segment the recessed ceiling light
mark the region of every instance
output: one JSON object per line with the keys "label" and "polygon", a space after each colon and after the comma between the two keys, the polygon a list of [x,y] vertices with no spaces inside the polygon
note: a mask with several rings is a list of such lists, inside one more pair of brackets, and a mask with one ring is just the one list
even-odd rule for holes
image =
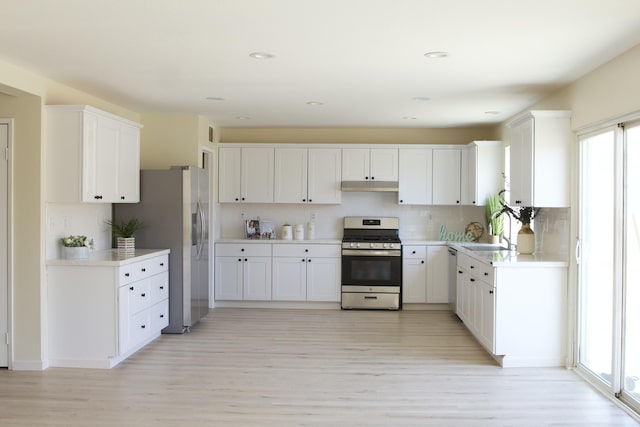
{"label": "recessed ceiling light", "polygon": [[250,120],[251,118],[247,116],[237,116],[236,119],[239,120]]}
{"label": "recessed ceiling light", "polygon": [[418,118],[414,117],[406,116],[402,118],[405,120],[415,120]]}
{"label": "recessed ceiling light", "polygon": [[431,51],[433,52],[428,52],[424,54],[425,57],[430,58],[445,58],[451,55],[447,52],[443,51]]}
{"label": "recessed ceiling light", "polygon": [[418,101],[428,101],[432,99],[430,97],[422,96],[418,96],[411,99]]}
{"label": "recessed ceiling light", "polygon": [[224,101],[225,99],[226,98],[218,97],[210,96],[212,97],[206,97],[206,100],[213,101]]}
{"label": "recessed ceiling light", "polygon": [[325,104],[323,102],[315,101],[310,101],[305,104],[313,106],[320,106]]}
{"label": "recessed ceiling light", "polygon": [[254,52],[249,54],[250,57],[256,59],[271,59],[275,57],[274,55],[264,52]]}
{"label": "recessed ceiling light", "polygon": [[490,115],[497,115],[501,113],[498,111],[485,111],[485,114]]}

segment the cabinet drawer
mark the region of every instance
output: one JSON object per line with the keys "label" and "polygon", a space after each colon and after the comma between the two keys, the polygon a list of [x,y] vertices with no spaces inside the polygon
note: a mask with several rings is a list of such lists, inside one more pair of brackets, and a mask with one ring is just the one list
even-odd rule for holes
{"label": "cabinet drawer", "polygon": [[426,259],[426,250],[427,252],[426,246],[422,245],[402,245],[402,254],[403,258],[410,259]]}
{"label": "cabinet drawer", "polygon": [[150,304],[154,305],[163,300],[168,299],[169,285],[169,278],[168,273],[166,271],[155,275],[149,278],[149,284],[150,288],[151,300]]}
{"label": "cabinet drawer", "polygon": [[150,310],[145,310],[130,317],[129,324],[129,336],[131,348],[135,346],[149,337],[152,333],[151,325]]}
{"label": "cabinet drawer", "polygon": [[341,249],[340,245],[317,245],[312,244],[308,245],[298,244],[273,244],[273,257],[300,257],[304,258],[315,257],[332,258],[341,256]]}
{"label": "cabinet drawer", "polygon": [[494,270],[493,266],[485,264],[481,264],[479,271],[477,273],[479,278],[491,286],[494,287]]}
{"label": "cabinet drawer", "polygon": [[168,300],[164,300],[156,304],[151,307],[150,312],[151,331],[154,332],[160,331],[168,325],[169,321],[168,310]]}
{"label": "cabinet drawer", "polygon": [[119,273],[120,285],[122,285],[141,280],[164,271],[168,271],[168,255],[165,255],[129,264],[120,268]]}
{"label": "cabinet drawer", "polygon": [[272,246],[271,244],[247,244],[225,243],[216,245],[216,256],[271,256]]}
{"label": "cabinet drawer", "polygon": [[457,263],[459,268],[465,270],[471,275],[493,286],[494,269],[492,265],[485,263],[463,254],[458,253]]}
{"label": "cabinet drawer", "polygon": [[137,313],[147,308],[151,305],[150,282],[149,280],[142,280],[142,281],[131,283],[127,285],[129,301],[129,314]]}

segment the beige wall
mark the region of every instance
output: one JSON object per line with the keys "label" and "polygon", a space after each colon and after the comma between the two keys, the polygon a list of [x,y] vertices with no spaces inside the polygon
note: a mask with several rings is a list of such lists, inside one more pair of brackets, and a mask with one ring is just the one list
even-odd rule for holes
{"label": "beige wall", "polygon": [[97,97],[52,81],[10,64],[0,61],[0,98],[0,111],[3,117],[14,119],[14,135],[12,151],[11,179],[13,196],[10,231],[13,240],[12,257],[13,284],[12,289],[13,320],[12,346],[15,369],[38,369],[46,366],[47,351],[45,258],[44,169],[46,152],[43,137],[46,119],[43,114],[43,105],[59,103],[70,104],[88,104],[136,121],[140,119],[138,114],[107,102]]}
{"label": "beige wall", "polygon": [[220,142],[228,143],[239,142],[280,143],[345,143],[388,144],[465,144],[475,140],[488,140],[497,139],[499,135],[497,126],[483,127],[440,129],[428,129],[376,128],[221,128],[220,133]]}

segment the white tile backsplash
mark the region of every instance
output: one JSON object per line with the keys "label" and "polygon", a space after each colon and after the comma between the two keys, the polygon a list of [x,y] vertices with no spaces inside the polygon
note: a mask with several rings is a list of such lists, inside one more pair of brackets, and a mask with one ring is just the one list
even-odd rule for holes
{"label": "white tile backsplash", "polygon": [[60,259],[61,249],[60,238],[71,235],[84,235],[94,240],[94,250],[100,250],[108,249],[112,247],[110,228],[104,221],[111,218],[112,214],[111,204],[73,203],[46,203],[46,259]]}

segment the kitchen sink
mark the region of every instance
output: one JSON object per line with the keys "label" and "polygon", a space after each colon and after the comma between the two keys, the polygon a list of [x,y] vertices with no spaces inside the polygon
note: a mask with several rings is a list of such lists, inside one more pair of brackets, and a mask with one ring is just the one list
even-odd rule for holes
{"label": "kitchen sink", "polygon": [[464,248],[473,251],[499,251],[508,250],[504,247],[499,245],[487,244],[477,244],[475,245],[464,245]]}

